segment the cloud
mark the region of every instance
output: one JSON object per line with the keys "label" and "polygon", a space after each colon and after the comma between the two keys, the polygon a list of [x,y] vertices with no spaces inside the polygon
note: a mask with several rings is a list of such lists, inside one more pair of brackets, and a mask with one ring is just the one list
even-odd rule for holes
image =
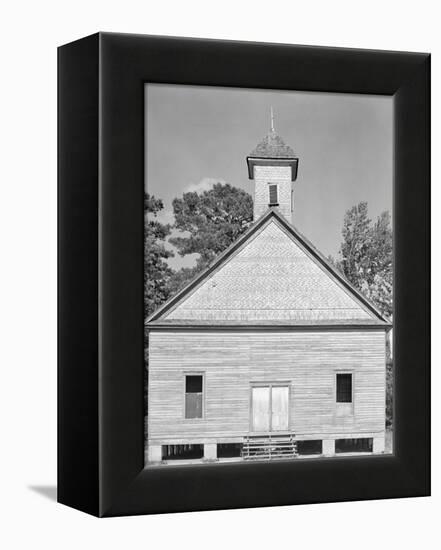
{"label": "cloud", "polygon": [[197,183],[191,183],[185,188],[184,192],[195,192],[200,193],[211,189],[215,183],[219,183],[226,184],[225,180],[221,178],[204,177]]}

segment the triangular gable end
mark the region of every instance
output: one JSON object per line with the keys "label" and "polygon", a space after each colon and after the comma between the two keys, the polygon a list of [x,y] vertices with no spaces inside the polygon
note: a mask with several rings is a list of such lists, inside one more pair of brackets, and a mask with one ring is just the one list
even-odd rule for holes
{"label": "triangular gable end", "polygon": [[183,324],[252,324],[321,325],[325,324],[364,325],[386,325],[386,321],[376,309],[337,273],[329,263],[301,234],[274,210],[270,210],[226,251],[205,271],[198,276],[184,289],[151,316],[148,323]]}

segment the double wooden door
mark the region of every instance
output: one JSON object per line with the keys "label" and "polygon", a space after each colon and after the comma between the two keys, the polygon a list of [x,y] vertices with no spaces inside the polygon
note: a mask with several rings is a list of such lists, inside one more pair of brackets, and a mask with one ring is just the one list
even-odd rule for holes
{"label": "double wooden door", "polygon": [[251,422],[251,431],[260,432],[289,431],[289,386],[285,385],[280,385],[270,384],[263,386],[256,386],[252,387]]}

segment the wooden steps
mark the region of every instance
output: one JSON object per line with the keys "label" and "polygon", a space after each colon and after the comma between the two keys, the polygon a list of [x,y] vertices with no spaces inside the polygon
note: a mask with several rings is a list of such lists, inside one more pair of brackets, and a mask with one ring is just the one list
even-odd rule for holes
{"label": "wooden steps", "polygon": [[245,460],[267,460],[293,458],[297,456],[297,445],[292,435],[270,435],[266,436],[245,436],[242,451],[242,458]]}

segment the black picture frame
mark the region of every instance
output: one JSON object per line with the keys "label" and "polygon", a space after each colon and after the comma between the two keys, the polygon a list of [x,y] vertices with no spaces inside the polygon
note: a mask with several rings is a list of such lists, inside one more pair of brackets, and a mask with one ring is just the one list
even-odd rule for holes
{"label": "black picture frame", "polygon": [[[100,33],[58,48],[58,114],[59,118],[58,167],[58,501],[97,516],[111,516],[419,496],[430,495],[430,55],[425,54]],[[254,464],[230,464],[144,469],[143,350],[143,206],[144,175],[144,86],[146,82],[327,92],[394,95],[394,233],[395,309],[394,313],[395,423],[394,455]]]}

